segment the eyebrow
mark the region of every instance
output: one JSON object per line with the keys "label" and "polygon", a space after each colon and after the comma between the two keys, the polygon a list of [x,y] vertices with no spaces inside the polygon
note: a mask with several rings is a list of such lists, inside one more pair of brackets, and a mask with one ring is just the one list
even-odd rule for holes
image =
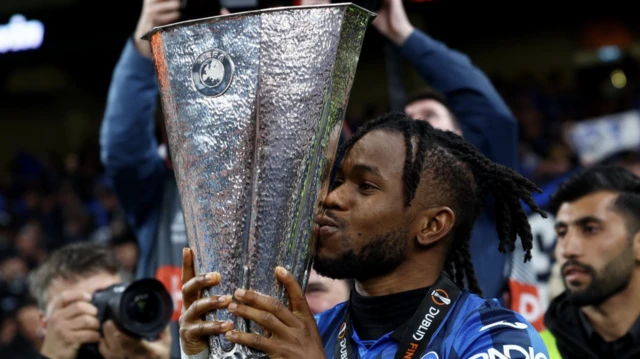
{"label": "eyebrow", "polygon": [[374,166],[363,164],[356,164],[352,167],[352,171],[357,172],[371,173],[372,174],[377,176],[382,177],[382,176],[378,168]]}
{"label": "eyebrow", "polygon": [[309,282],[307,286],[306,291],[315,290],[326,291],[328,290],[327,286],[320,282]]}
{"label": "eyebrow", "polygon": [[[585,216],[572,221],[571,225],[572,224],[582,226],[583,226],[589,223],[601,223],[604,221],[599,218],[594,216]],[[560,227],[564,227],[568,225],[570,223],[563,222],[559,222],[554,225],[556,229]]]}

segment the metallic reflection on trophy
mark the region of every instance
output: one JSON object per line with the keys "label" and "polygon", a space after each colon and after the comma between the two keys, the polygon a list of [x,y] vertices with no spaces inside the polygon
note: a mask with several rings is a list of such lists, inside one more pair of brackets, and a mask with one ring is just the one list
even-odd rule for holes
{"label": "metallic reflection on trophy", "polygon": [[[210,289],[206,295],[232,294],[238,288],[250,288],[287,302],[286,294],[274,277],[274,268],[279,265],[287,267],[305,288],[315,240],[312,230],[314,218],[318,211],[318,199],[326,195],[339,137],[364,35],[374,14],[351,4],[338,4],[327,6],[291,7],[243,13],[185,22],[154,29],[149,33],[159,83],[171,154],[187,228],[189,244],[196,254],[196,272],[201,273],[214,271],[221,272],[222,284]],[[212,358],[263,358],[264,354],[230,343],[219,335],[211,338]],[[208,314],[208,320],[235,320],[235,329],[264,333],[255,323],[233,318],[226,310]]]}

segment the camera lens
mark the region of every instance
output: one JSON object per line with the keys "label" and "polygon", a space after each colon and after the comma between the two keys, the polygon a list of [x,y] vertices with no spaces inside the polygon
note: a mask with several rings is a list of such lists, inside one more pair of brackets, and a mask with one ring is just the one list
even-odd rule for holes
{"label": "camera lens", "polygon": [[127,316],[136,322],[147,323],[157,319],[160,315],[160,308],[162,305],[162,300],[156,292],[142,292],[134,294],[126,305]]}
{"label": "camera lens", "polygon": [[115,290],[111,301],[110,312],[118,328],[130,336],[138,338],[139,337],[152,340],[164,330],[170,321],[173,310],[173,305],[172,298],[161,282],[155,279],[148,278],[143,279],[121,286]]}

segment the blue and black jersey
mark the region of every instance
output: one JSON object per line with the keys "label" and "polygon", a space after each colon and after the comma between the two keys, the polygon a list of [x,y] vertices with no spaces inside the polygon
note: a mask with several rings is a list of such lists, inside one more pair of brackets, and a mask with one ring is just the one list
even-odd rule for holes
{"label": "blue and black jersey", "polygon": [[[549,359],[545,344],[536,330],[519,314],[501,306],[494,300],[486,300],[465,290],[460,295],[440,326],[433,334],[431,341],[422,353],[412,353],[404,358],[411,359]],[[358,352],[360,359],[381,359],[394,358],[400,342],[408,327],[402,324],[398,329],[381,337],[374,341],[362,341],[354,329],[351,334],[352,347]],[[334,358],[335,347],[348,304],[344,303],[315,316],[327,358]]]}

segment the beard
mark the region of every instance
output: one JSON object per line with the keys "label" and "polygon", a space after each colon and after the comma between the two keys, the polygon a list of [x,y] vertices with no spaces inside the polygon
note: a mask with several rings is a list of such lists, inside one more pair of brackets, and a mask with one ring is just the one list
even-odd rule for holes
{"label": "beard", "polygon": [[636,263],[633,252],[630,248],[627,248],[606,264],[604,268],[599,273],[592,267],[578,262],[574,260],[570,260],[563,265],[563,272],[565,267],[571,265],[576,266],[587,273],[591,277],[591,281],[585,289],[577,290],[570,290],[564,277],[563,282],[568,294],[568,300],[579,307],[599,305],[611,297],[627,288],[630,282]]}
{"label": "beard", "polygon": [[[314,260],[314,268],[318,274],[334,279],[354,279],[361,282],[390,273],[406,260],[406,252],[408,245],[408,226],[401,226],[398,228],[390,231],[382,235],[375,236],[368,240],[366,244],[356,253],[353,249],[349,249],[336,258],[327,259],[316,256]],[[350,241],[347,239],[344,241],[348,244]]]}

